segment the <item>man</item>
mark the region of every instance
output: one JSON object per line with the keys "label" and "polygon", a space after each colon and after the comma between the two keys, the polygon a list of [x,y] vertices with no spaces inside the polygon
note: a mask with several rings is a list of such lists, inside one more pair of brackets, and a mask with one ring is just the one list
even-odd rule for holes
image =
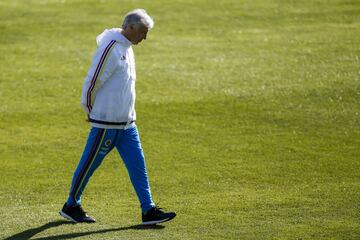
{"label": "man", "polygon": [[74,222],[95,222],[94,218],[86,214],[81,206],[81,196],[91,176],[101,163],[106,155],[115,147],[123,160],[140,203],[142,211],[142,224],[154,224],[171,220],[177,215],[173,212],[164,212],[153,203],[144,157],[137,128],[135,124],[136,115],[135,110],[135,82],[136,76],[134,54],[131,46],[137,44],[146,39],[148,31],[153,27],[154,22],[144,9],[137,9],[130,12],[125,16],[122,28],[107,29],[97,37],[98,48],[94,55],[92,64],[84,81],[81,103],[92,126],[83,154],[73,176],[69,196],[61,211],[60,215]]}

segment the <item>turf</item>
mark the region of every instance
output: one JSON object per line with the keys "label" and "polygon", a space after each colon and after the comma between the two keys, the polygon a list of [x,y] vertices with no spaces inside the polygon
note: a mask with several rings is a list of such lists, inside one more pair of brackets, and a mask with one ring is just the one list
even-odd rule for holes
{"label": "turf", "polygon": [[[0,5],[0,201],[0,238],[9,239],[287,239],[360,239],[360,60],[360,2],[355,0],[291,0],[157,1],[58,1],[54,0],[22,1],[1,0]],[[90,225],[66,223],[58,214],[68,192],[72,175],[82,151],[89,129],[79,103],[82,83],[96,47],[94,38],[105,29],[121,25],[121,17],[128,11],[137,7],[145,8],[154,17],[155,26],[144,43],[134,48],[137,62],[137,121],[147,162],[153,195],[156,202],[167,209],[176,211],[178,215],[174,221],[151,228],[140,228],[140,209],[125,168],[117,153],[112,152],[92,178],[83,196],[83,207],[98,219],[98,223]]]}

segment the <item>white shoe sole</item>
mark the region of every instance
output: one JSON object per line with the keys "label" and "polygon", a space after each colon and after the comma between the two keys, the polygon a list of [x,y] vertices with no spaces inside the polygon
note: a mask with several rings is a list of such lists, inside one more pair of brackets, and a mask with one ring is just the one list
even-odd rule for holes
{"label": "white shoe sole", "polygon": [[61,216],[75,223],[79,223],[78,222],[68,215],[61,210],[59,213]]}
{"label": "white shoe sole", "polygon": [[142,222],[142,225],[156,225],[154,224],[165,222],[171,220],[171,218],[166,218],[166,219],[154,221],[144,222]]}

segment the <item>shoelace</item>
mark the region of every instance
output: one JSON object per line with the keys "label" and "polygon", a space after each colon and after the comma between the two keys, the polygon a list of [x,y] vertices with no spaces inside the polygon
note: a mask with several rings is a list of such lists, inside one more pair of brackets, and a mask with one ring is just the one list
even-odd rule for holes
{"label": "shoelace", "polygon": [[157,212],[163,213],[163,211],[161,209],[163,208],[156,206],[155,205],[154,211]]}
{"label": "shoelace", "polygon": [[77,208],[76,209],[78,210],[81,215],[86,216],[86,212],[84,211],[80,205],[75,207]]}

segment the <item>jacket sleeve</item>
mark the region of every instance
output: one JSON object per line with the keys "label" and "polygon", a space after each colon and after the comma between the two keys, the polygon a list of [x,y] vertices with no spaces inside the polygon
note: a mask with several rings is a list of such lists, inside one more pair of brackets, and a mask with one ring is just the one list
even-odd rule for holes
{"label": "jacket sleeve", "polygon": [[109,44],[101,48],[101,47],[95,52],[92,63],[86,78],[85,78],[82,91],[81,105],[82,105],[86,113],[90,114],[94,102],[96,93],[101,87],[110,77],[113,73],[118,65],[120,59],[120,55],[119,50],[115,41],[111,41]]}

